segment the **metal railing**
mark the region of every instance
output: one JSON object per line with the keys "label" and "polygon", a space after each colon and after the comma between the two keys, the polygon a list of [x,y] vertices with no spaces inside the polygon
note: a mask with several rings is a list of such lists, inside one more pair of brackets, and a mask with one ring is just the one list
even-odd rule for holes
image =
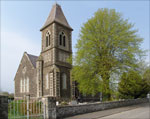
{"label": "metal railing", "polygon": [[10,101],[8,105],[8,119],[43,119],[45,117],[44,114],[44,107],[42,101],[36,100],[13,100],[15,101]]}

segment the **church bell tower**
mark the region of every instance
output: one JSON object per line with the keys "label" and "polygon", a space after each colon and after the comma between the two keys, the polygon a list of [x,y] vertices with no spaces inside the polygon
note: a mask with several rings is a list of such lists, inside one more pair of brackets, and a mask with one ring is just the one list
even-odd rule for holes
{"label": "church bell tower", "polygon": [[42,34],[42,44],[41,53],[37,61],[37,97],[48,96],[57,97],[55,98],[62,99],[69,99],[71,96],[71,88],[70,71],[72,67],[72,66],[68,61],[67,59],[72,55],[72,32],[73,30],[68,23],[64,15],[60,5],[56,4],[54,4],[48,17],[44,25],[40,30]]}

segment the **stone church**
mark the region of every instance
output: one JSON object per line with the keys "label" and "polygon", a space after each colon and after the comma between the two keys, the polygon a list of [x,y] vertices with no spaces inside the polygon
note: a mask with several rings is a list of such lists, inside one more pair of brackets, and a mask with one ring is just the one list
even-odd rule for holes
{"label": "stone church", "polygon": [[49,96],[54,97],[57,99],[67,100],[71,98],[74,94],[73,84],[70,77],[70,71],[72,67],[72,65],[68,62],[68,58],[72,55],[72,32],[73,30],[68,23],[64,15],[60,5],[56,4],[54,4],[48,17],[44,25],[40,30],[42,34],[42,40],[41,51],[40,56],[36,56],[29,54],[25,51],[22,58],[14,80],[15,84],[15,99],[21,99],[25,97],[26,95],[30,95],[30,98],[41,98],[45,96]]}

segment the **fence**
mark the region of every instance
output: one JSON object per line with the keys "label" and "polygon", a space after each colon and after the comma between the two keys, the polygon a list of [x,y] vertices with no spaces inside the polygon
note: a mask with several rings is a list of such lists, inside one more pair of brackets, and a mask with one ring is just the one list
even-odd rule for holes
{"label": "fence", "polygon": [[94,111],[98,111],[107,109],[120,107],[143,103],[147,103],[150,101],[147,99],[133,99],[120,101],[116,101],[99,103],[93,103],[81,105],[57,106],[56,105],[56,98],[52,97],[43,97],[42,101],[38,100],[23,100],[9,101],[9,105],[8,102],[8,98],[5,96],[0,96],[0,119],[40,119],[55,119],[62,118],[79,114],[92,112]]}
{"label": "fence", "polygon": [[44,109],[45,111],[44,107],[43,102],[39,100],[30,100],[26,99],[24,100],[16,100],[8,102],[8,119],[32,119],[30,118],[35,119],[43,119],[44,117]]}

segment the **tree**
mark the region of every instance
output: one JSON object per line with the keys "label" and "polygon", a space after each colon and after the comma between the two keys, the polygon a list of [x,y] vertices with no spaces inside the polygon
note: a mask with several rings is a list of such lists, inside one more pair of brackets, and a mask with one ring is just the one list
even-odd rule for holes
{"label": "tree", "polygon": [[123,73],[122,78],[121,76],[121,81],[120,81],[118,90],[119,92],[119,97],[125,99],[129,99],[134,98],[134,99],[143,97],[147,97],[146,96],[149,90],[149,87],[147,83],[143,78],[142,80],[142,76],[138,73],[140,72],[134,71],[128,71],[130,72]]}
{"label": "tree", "polygon": [[149,92],[150,90],[150,67],[148,67],[145,71],[143,75],[144,82],[145,81],[146,81],[149,87]]}
{"label": "tree", "polygon": [[9,96],[9,98],[14,98],[14,93],[10,93]]}
{"label": "tree", "polygon": [[117,72],[121,73],[121,71],[129,69],[132,67],[136,67],[136,61],[137,63],[139,57],[143,54],[143,52],[139,47],[143,40],[143,39],[138,36],[137,34],[137,30],[133,30],[133,24],[129,23],[127,19],[123,19],[121,14],[117,12],[113,9],[99,9],[94,15],[91,19],[90,19],[81,27],[81,31],[76,46],[77,51],[74,60],[74,65],[77,66],[73,68],[74,78],[79,84],[79,90],[84,93],[87,94],[94,94],[101,91],[103,93],[103,97],[106,97],[106,99],[110,99],[110,93],[111,91],[109,86],[110,82],[110,78],[112,73],[117,73]]}

